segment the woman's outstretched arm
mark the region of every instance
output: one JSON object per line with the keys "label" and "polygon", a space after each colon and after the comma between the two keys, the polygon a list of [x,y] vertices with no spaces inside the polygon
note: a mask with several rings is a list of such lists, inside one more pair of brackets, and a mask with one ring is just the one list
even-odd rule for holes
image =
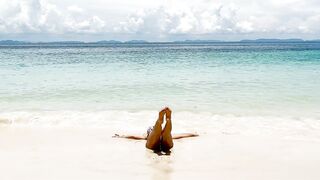
{"label": "woman's outstretched arm", "polygon": [[182,133],[180,134],[173,134],[172,139],[179,139],[191,137],[196,137],[200,135],[193,133]]}
{"label": "woman's outstretched arm", "polygon": [[111,137],[116,138],[123,138],[137,140],[146,140],[147,138],[143,136],[135,135],[123,135],[115,134],[115,135]]}
{"label": "woman's outstretched arm", "polygon": [[[123,135],[115,134],[115,135],[111,137],[116,138],[123,138],[135,140],[144,140],[148,139],[144,136],[136,135]],[[198,134],[192,133],[183,133],[179,134],[174,134],[172,135],[172,139],[180,139],[184,138],[195,137],[199,136]]]}
{"label": "woman's outstretched arm", "polygon": [[[146,140],[148,139],[144,136],[134,135],[125,135],[113,134],[115,135],[111,137],[116,138],[123,138],[127,139],[140,140]],[[180,134],[174,134],[172,135],[172,139],[179,139],[191,137],[196,137],[200,135],[193,133],[182,133]]]}

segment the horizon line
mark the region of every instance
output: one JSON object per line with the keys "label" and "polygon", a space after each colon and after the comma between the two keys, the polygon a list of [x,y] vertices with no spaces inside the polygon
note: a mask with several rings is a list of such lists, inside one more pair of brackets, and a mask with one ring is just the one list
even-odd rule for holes
{"label": "horizon line", "polygon": [[258,38],[256,39],[251,39],[231,40],[222,40],[210,39],[206,40],[198,39],[187,39],[183,40],[165,41],[150,41],[138,39],[134,39],[125,41],[115,40],[114,39],[106,40],[89,41],[71,40],[51,41],[30,41],[20,40],[4,39],[0,40],[0,43],[17,44],[35,44],[40,43],[38,44],[45,43],[68,43],[73,44],[71,43],[77,44],[84,43],[82,44],[98,43],[102,43],[100,44],[107,43],[113,44],[120,43],[171,43],[189,43],[187,42],[196,43],[209,43],[230,42],[309,42],[320,41],[320,39],[313,39],[309,40],[297,38],[287,38],[283,39],[277,38]]}

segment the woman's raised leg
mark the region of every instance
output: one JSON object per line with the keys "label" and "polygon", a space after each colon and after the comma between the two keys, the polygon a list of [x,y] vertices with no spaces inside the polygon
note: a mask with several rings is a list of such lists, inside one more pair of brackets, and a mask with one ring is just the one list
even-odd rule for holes
{"label": "woman's raised leg", "polygon": [[151,131],[147,138],[146,146],[148,149],[157,150],[159,148],[160,144],[161,136],[162,132],[162,128],[161,126],[163,122],[164,115],[165,115],[167,107],[159,112],[159,115],[158,119],[155,124],[153,128],[152,133]]}
{"label": "woman's raised leg", "polygon": [[173,142],[171,133],[172,129],[171,114],[172,113],[170,109],[168,107],[166,110],[166,124],[163,130],[162,131],[162,135],[161,148],[163,151],[167,151],[173,147]]}

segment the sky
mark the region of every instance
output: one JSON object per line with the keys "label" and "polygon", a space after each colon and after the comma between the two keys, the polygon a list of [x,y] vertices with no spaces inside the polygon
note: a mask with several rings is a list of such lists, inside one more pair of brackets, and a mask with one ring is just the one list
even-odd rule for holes
{"label": "sky", "polygon": [[320,39],[320,0],[0,0],[0,39],[24,40],[29,41],[66,41],[71,40],[88,41],[109,40],[113,39],[123,41],[137,39],[151,41],[171,41],[191,39],[212,40],[224,40],[228,41],[246,39],[269,38],[287,38]]}

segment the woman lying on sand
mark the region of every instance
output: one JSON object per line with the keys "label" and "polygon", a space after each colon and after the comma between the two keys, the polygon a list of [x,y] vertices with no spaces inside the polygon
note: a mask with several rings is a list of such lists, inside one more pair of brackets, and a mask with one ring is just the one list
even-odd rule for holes
{"label": "woman lying on sand", "polygon": [[[172,127],[171,116],[172,111],[167,107],[165,108],[159,112],[159,115],[158,119],[153,127],[148,129],[147,134],[146,136],[124,135],[119,136],[121,135],[116,134],[112,137],[125,138],[137,140],[147,140],[146,144],[146,148],[157,151],[169,151],[173,146],[173,139],[178,139],[198,136],[197,134],[189,133],[180,134],[172,135],[171,134]],[[164,121],[164,115],[166,115],[166,123],[164,128],[162,130],[162,125]]]}

